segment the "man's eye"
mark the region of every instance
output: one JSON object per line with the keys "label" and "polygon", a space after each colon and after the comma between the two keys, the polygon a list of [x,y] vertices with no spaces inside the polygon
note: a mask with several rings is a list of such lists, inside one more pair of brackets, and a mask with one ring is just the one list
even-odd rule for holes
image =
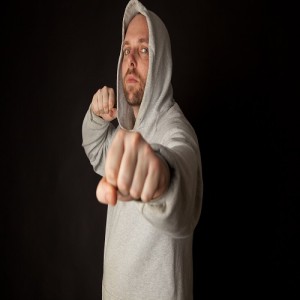
{"label": "man's eye", "polygon": [[148,48],[142,48],[141,51],[142,53],[147,54],[148,52]]}
{"label": "man's eye", "polygon": [[124,55],[128,55],[130,53],[129,49],[124,49],[123,52]]}

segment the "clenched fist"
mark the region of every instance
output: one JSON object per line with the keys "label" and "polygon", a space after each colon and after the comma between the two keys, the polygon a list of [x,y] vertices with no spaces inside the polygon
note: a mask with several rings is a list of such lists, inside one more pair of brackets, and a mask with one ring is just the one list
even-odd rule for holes
{"label": "clenched fist", "polygon": [[94,95],[92,100],[91,107],[93,113],[107,121],[111,121],[115,119],[117,116],[117,111],[115,107],[114,108],[115,102],[115,97],[114,90],[111,88],[104,86],[103,88],[98,90]]}
{"label": "clenched fist", "polygon": [[144,139],[140,133],[136,132],[131,132],[124,129],[119,129],[112,142],[107,154],[105,168],[105,172],[106,176],[101,179],[97,187],[96,194],[99,201],[105,204],[115,205],[118,200],[128,201],[133,199],[147,202],[160,196],[167,190],[170,180],[170,172],[169,167],[162,157],[157,155],[150,146]]}

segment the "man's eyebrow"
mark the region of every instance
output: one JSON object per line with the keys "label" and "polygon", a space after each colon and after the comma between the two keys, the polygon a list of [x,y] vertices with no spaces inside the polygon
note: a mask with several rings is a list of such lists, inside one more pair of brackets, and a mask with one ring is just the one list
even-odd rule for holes
{"label": "man's eyebrow", "polygon": [[145,38],[141,38],[137,41],[140,43],[149,43],[149,40]]}
{"label": "man's eyebrow", "polygon": [[[140,38],[139,40],[138,38],[138,43],[149,43],[149,40],[145,38]],[[130,45],[130,42],[129,41],[125,41],[124,40],[123,45]]]}

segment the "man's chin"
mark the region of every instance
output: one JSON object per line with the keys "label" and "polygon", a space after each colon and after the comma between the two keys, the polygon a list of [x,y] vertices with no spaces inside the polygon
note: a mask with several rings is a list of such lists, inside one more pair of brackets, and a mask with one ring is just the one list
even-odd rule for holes
{"label": "man's chin", "polygon": [[127,101],[128,104],[132,106],[138,106],[141,104],[143,96],[143,91],[142,89],[138,89],[131,87],[130,88],[126,88],[125,92],[124,90],[125,97]]}
{"label": "man's chin", "polygon": [[134,99],[130,98],[126,98],[128,104],[133,107],[138,106],[140,106],[141,102],[141,101],[140,99],[132,98]]}

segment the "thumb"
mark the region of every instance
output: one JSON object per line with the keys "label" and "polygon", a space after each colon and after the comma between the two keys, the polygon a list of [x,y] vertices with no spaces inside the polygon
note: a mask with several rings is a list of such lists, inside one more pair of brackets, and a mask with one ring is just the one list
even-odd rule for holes
{"label": "thumb", "polygon": [[102,177],[102,178],[98,184],[96,190],[96,196],[99,202],[103,203],[104,204],[115,205],[117,201],[117,192],[115,187],[109,183],[107,181],[105,177]]}
{"label": "thumb", "polygon": [[116,108],[112,108],[109,112],[109,114],[112,119],[112,120],[116,118],[117,118],[117,109]]}

